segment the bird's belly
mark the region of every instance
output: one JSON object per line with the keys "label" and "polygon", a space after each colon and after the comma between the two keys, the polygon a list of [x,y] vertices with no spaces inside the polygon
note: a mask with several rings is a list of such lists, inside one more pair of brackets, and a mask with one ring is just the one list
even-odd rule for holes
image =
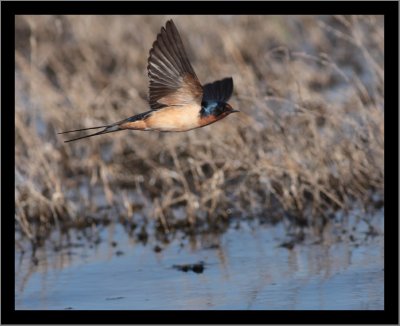
{"label": "bird's belly", "polygon": [[177,107],[170,107],[156,111],[150,116],[145,120],[147,128],[152,130],[165,131],[185,131],[200,127],[201,125],[199,119],[199,107],[192,105],[193,106]]}

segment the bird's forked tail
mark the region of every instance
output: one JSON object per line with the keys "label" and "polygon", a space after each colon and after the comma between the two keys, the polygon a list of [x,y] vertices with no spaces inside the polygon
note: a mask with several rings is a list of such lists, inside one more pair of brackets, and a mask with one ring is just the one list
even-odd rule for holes
{"label": "bird's forked tail", "polygon": [[108,133],[124,130],[118,126],[120,125],[115,125],[117,124],[114,125],[102,126],[73,130],[68,131],[60,132],[57,134],[62,134],[75,132],[87,130],[97,129],[104,128],[103,130],[95,133],[84,136],[79,137],[71,139],[64,141],[65,142],[70,142],[90,137]]}

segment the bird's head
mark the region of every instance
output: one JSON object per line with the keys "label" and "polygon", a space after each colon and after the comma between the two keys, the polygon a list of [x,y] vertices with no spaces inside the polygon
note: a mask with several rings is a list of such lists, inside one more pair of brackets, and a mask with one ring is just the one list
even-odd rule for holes
{"label": "bird's head", "polygon": [[223,113],[227,115],[232,113],[239,112],[240,112],[239,110],[235,109],[233,109],[231,105],[227,103],[222,103],[223,109]]}
{"label": "bird's head", "polygon": [[209,118],[213,117],[217,120],[221,119],[232,113],[236,112],[240,112],[239,110],[233,109],[231,105],[225,102],[213,101],[203,101],[202,104],[202,108],[200,112],[201,117],[204,118]]}

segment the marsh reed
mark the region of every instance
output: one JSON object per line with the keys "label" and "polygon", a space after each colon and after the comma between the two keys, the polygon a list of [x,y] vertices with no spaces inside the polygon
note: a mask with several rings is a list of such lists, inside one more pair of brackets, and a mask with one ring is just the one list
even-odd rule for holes
{"label": "marsh reed", "polygon": [[16,79],[15,135],[16,139],[15,196],[17,230],[34,242],[56,225],[90,225],[87,216],[105,216],[123,221],[135,221],[138,217],[155,222],[164,233],[183,226],[189,228],[244,217],[260,218],[269,221],[287,220],[294,224],[321,227],[339,210],[347,211],[356,205],[366,210],[382,207],[383,201],[384,108],[383,35],[383,16],[270,16],[172,17],[179,28],[196,73],[203,83],[229,76],[233,77],[235,88],[231,104],[243,112],[213,125],[186,133],[122,132],[65,144],[60,131],[114,122],[147,110],[147,62],[148,52],[159,30],[171,16],[17,16],[16,21],[15,75]]}

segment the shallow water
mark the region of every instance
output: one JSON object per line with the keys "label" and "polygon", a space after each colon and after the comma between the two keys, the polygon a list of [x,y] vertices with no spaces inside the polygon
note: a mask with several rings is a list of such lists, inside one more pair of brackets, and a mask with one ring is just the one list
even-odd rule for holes
{"label": "shallow water", "polygon": [[[231,227],[224,235],[191,239],[184,237],[178,238],[167,245],[161,245],[162,250],[156,253],[152,245],[138,244],[128,237],[122,226],[112,224],[100,232],[101,241],[97,241],[97,246],[79,238],[71,239],[73,245],[59,251],[45,250],[38,251],[38,262],[34,265],[28,254],[16,256],[16,309],[206,309],[375,309],[384,309],[384,277],[383,218],[378,218],[378,236],[365,236],[366,224],[351,229],[352,237],[346,235],[341,242],[327,239],[321,244],[304,243],[295,245],[291,250],[280,246],[286,238],[287,231],[282,225],[253,227],[245,222],[238,228]],[[203,262],[204,270],[184,272],[173,267],[177,265],[198,263]]]}

